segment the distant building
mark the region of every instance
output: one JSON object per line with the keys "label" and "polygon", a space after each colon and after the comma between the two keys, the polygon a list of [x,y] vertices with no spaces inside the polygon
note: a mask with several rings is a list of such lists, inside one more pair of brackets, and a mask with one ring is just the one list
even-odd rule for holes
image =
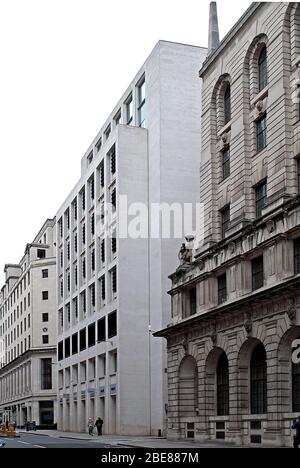
{"label": "distant building", "polygon": [[48,219],[32,243],[27,245],[24,256],[19,264],[6,264],[5,269],[6,281],[1,290],[0,299],[0,338],[1,342],[0,373],[0,416],[6,420],[14,420],[18,426],[24,426],[27,421],[35,421],[38,427],[53,427],[56,421],[56,373],[54,367],[56,363],[56,290],[55,286],[56,274],[55,229],[55,219]]}
{"label": "distant building", "polygon": [[199,248],[188,244],[180,266],[172,275],[172,320],[170,325],[156,335],[168,338],[169,407],[168,434],[170,439],[223,440],[249,445],[291,446],[292,442],[291,423],[300,414],[300,365],[292,359],[294,340],[300,338],[300,201],[299,193],[300,157],[299,133],[300,129],[299,99],[300,29],[300,3],[252,3],[252,5],[217,47],[213,47],[200,72],[202,79],[202,154],[200,191],[205,210],[203,245]]}
{"label": "distant building", "polygon": [[[116,106],[83,158],[80,179],[57,213],[58,362],[58,427],[65,431],[86,431],[88,418],[102,417],[104,421],[104,433],[136,435],[164,433],[167,407],[167,354],[164,340],[152,339],[151,331],[165,326],[170,320],[169,298],[166,293],[169,288],[168,273],[176,267],[176,255],[182,239],[149,239],[147,225],[145,239],[136,239],[120,235],[121,219],[133,220],[121,204],[120,196],[127,195],[127,204],[139,203],[149,209],[152,203],[196,202],[200,153],[201,98],[198,71],[206,56],[207,49],[161,41],[157,45]],[[108,227],[105,223],[105,207],[108,202],[113,207]],[[108,229],[113,235],[107,238]]]}

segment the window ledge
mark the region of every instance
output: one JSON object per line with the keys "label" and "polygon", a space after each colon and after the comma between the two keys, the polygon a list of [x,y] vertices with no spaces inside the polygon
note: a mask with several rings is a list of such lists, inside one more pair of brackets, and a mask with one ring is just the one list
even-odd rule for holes
{"label": "window ledge", "polygon": [[251,107],[255,107],[256,103],[268,97],[268,93],[269,89],[268,85],[262,90],[251,100],[250,105]]}
{"label": "window ledge", "polygon": [[231,129],[232,119],[230,121],[221,128],[217,135],[219,139],[224,133],[226,133]]}

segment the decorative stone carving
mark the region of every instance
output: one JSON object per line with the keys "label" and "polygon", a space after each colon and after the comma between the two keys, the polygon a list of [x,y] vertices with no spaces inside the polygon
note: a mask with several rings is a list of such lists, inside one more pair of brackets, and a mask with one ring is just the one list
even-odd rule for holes
{"label": "decorative stone carving", "polygon": [[189,342],[186,334],[183,339],[182,344],[184,351],[187,356],[188,353],[188,346]]}
{"label": "decorative stone carving", "polygon": [[205,262],[202,260],[200,260],[198,264],[200,272],[201,271],[203,271],[205,267]]}
{"label": "decorative stone carving", "polygon": [[244,327],[247,334],[247,337],[250,337],[252,335],[253,327],[252,317],[250,312],[248,312],[245,317]]}
{"label": "decorative stone carving", "polygon": [[230,242],[228,245],[229,252],[232,254],[234,254],[236,249],[236,246],[234,242]]}
{"label": "decorative stone carving", "polygon": [[273,233],[275,231],[276,225],[274,221],[273,220],[269,220],[266,225],[267,227],[268,234],[269,233]]}
{"label": "decorative stone carving", "polygon": [[264,105],[262,100],[259,100],[256,104],[256,109],[259,111],[257,112],[262,112]]}
{"label": "decorative stone carving", "polygon": [[192,250],[186,248],[186,244],[183,243],[179,252],[179,253],[178,257],[180,261],[180,265],[190,264],[191,263],[192,255]]}
{"label": "decorative stone carving", "polygon": [[217,327],[215,322],[212,327],[212,330],[210,336],[212,343],[213,347],[216,347],[217,343],[217,338],[218,336],[217,331]]}

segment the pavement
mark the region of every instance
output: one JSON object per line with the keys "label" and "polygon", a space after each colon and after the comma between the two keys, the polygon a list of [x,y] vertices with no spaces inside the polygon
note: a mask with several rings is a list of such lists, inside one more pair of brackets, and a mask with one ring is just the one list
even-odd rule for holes
{"label": "pavement", "polygon": [[[21,437],[20,443],[29,437],[30,437],[30,441],[34,443],[35,438],[42,437],[44,446],[48,438],[55,444],[62,446],[70,441],[77,446],[79,442],[81,446],[87,447],[87,446],[96,448],[99,444],[103,447],[109,447],[144,448],[159,448],[166,449],[177,448],[178,450],[185,449],[210,448],[228,448],[237,447],[231,444],[214,442],[200,443],[192,441],[169,441],[165,438],[151,437],[114,436],[103,435],[99,437],[95,435],[92,437],[86,433],[64,432],[49,430],[40,430],[27,432],[20,430],[19,433]],[[49,439],[47,445],[49,445]],[[39,442],[37,445],[41,445]]]}

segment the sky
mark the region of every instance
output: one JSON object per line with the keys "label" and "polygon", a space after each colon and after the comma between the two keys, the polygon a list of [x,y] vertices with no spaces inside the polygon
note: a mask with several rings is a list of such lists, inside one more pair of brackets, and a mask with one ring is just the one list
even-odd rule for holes
{"label": "sky", "polygon": [[[18,263],[23,255],[26,244],[32,241],[46,219],[54,215],[80,177],[80,160],[115,105],[157,42],[161,39],[207,47],[209,2],[197,0],[152,0],[147,2],[139,0],[0,0],[0,190],[1,212],[0,237],[0,286],[4,280],[3,268],[6,263]],[[218,2],[219,26],[222,39],[252,2],[244,0],[235,1],[223,0]]]}

